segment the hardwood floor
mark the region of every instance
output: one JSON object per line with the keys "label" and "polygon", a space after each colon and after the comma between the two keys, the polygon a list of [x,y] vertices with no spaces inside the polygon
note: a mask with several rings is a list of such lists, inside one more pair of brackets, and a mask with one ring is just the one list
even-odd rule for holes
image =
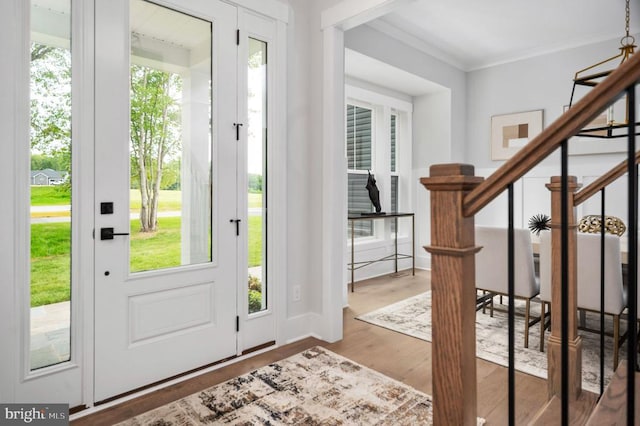
{"label": "hardwood floor", "polygon": [[[429,289],[429,272],[417,270],[415,278],[410,274],[397,278],[381,277],[356,283],[356,293],[349,293],[349,306],[344,309],[344,339],[332,344],[310,338],[302,340],[172,386],[73,421],[72,425],[110,425],[204,389],[272,362],[285,358],[315,345],[320,345],[429,394],[432,394],[431,343],[382,328],[355,319],[356,316],[420,293]],[[498,365],[477,359],[478,387],[478,415],[485,418],[489,425],[507,424],[508,401],[507,396],[507,369]],[[516,424],[527,424],[546,403],[546,381],[526,374],[516,373]]]}

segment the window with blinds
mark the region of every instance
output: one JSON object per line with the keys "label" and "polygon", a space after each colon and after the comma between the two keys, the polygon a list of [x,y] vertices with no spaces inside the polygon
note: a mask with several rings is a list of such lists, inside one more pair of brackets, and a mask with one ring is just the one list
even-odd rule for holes
{"label": "window with blinds", "polygon": [[[347,105],[346,118],[346,147],[348,170],[348,206],[349,214],[355,214],[374,211],[366,187],[368,175],[354,172],[370,170],[372,165],[372,110],[354,105]],[[356,221],[355,226],[355,237],[373,236],[373,226],[372,221]]]}
{"label": "window with blinds", "polygon": [[391,115],[390,130],[390,138],[391,154],[391,158],[390,171],[393,173],[397,172],[396,167],[396,127],[397,115]]}
{"label": "window with blinds", "polygon": [[347,105],[346,142],[348,165],[348,170],[357,170],[366,171],[372,169],[372,110],[352,105]]}
{"label": "window with blinds", "polygon": [[[399,178],[397,174],[396,160],[397,156],[397,146],[396,142],[397,138],[397,115],[392,114],[390,118],[390,148],[391,152],[390,158],[391,184],[391,211],[396,212],[398,211],[398,182]],[[391,224],[391,232],[394,233],[396,232],[395,220]]]}
{"label": "window with blinds", "polygon": [[393,212],[397,212],[398,210],[398,185],[399,177],[396,175],[392,175],[391,178],[391,211]]}

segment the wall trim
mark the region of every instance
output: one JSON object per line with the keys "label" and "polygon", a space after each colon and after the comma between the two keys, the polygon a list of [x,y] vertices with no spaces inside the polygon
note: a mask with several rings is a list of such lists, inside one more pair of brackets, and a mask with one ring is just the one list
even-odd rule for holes
{"label": "wall trim", "polygon": [[342,286],[343,272],[346,267],[344,256],[346,249],[347,201],[347,168],[344,147],[345,124],[344,115],[344,32],[337,28],[331,27],[323,30],[323,79],[322,130],[322,174],[323,178],[322,193],[322,267],[322,319],[321,324],[323,332],[318,333],[324,336],[327,341],[332,342],[342,339],[343,328],[342,313]]}
{"label": "wall trim", "polygon": [[5,64],[0,70],[0,128],[4,129],[2,148],[0,159],[0,177],[9,191],[7,195],[9,205],[0,210],[0,231],[4,237],[0,241],[0,268],[2,275],[0,282],[0,290],[5,297],[0,298],[0,335],[4,341],[0,348],[0,357],[3,361],[0,365],[0,401],[15,401],[15,384],[17,380],[18,364],[17,352],[19,335],[16,311],[17,299],[15,282],[17,278],[15,246],[17,239],[15,225],[16,213],[16,177],[15,173],[16,147],[15,141],[24,139],[24,125],[18,126],[19,111],[29,107],[22,102],[18,104],[18,93],[20,86],[24,91],[25,79],[21,78],[25,65],[20,50],[25,46],[24,31],[21,30],[24,10],[23,2],[3,1],[0,6],[0,47],[6,59]]}
{"label": "wall trim", "polygon": [[413,112],[413,104],[404,100],[355,86],[346,84],[345,87],[345,94],[347,99],[352,99],[378,105],[383,105],[388,106],[402,112],[411,113]]}
{"label": "wall trim", "polygon": [[323,11],[321,15],[321,29],[324,30],[331,27],[335,27],[344,31],[378,18],[392,11],[396,8],[402,5],[411,3],[414,0],[343,0],[343,1]]}
{"label": "wall trim", "polygon": [[231,3],[243,8],[248,9],[278,20],[287,23],[289,19],[289,6],[279,0],[232,0]]}

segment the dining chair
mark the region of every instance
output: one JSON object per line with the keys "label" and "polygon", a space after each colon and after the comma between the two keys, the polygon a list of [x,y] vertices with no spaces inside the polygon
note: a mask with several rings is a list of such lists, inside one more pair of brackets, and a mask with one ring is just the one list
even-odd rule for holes
{"label": "dining chair", "polygon": [[[476,289],[498,295],[508,295],[508,228],[476,226],[475,231],[476,245],[483,247],[476,256],[475,262],[476,274]],[[531,301],[539,292],[539,284],[535,276],[532,246],[530,232],[525,229],[514,229],[514,254],[515,266],[514,297],[525,301],[524,347],[528,349],[529,339],[529,328],[539,320],[538,316],[532,320],[530,313]],[[491,314],[493,317],[493,304],[491,304]]]}
{"label": "dining chair", "polygon": [[[601,262],[601,235],[584,233],[577,233],[577,306],[579,310],[594,312],[600,312]],[[621,340],[620,327],[620,317],[627,304],[627,295],[623,283],[621,261],[620,237],[614,235],[606,234],[604,252],[604,278],[605,282],[604,305],[604,313],[613,317],[613,370],[617,368],[619,356],[619,348]],[[550,303],[551,297],[551,236],[549,231],[541,234],[539,263],[540,269],[540,299],[543,305],[541,315],[544,315],[544,302]],[[540,350],[544,350],[544,336],[545,326],[541,324]],[[599,332],[599,330],[588,329],[586,330]]]}

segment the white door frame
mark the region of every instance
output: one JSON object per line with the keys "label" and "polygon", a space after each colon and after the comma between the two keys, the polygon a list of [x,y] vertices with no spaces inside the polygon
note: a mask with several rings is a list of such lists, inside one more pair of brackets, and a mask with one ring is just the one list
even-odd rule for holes
{"label": "white door frame", "polygon": [[[74,152],[74,175],[83,177],[74,193],[74,212],[77,223],[74,241],[77,245],[75,252],[82,257],[74,258],[74,278],[83,284],[74,286],[72,332],[75,361],[41,370],[26,381],[23,367],[28,356],[24,348],[28,330],[24,285],[27,280],[29,257],[28,242],[29,132],[29,14],[30,2],[23,0],[0,0],[0,48],[7,62],[0,70],[0,126],[4,131],[0,145],[0,180],[8,190],[6,197],[10,201],[0,212],[0,269],[2,273],[0,292],[8,297],[0,297],[0,360],[0,402],[70,402],[72,406],[93,407],[93,301],[93,262],[80,259],[93,259],[93,207],[94,201],[93,144],[88,142],[79,152]],[[277,20],[275,73],[276,80],[271,92],[275,107],[271,111],[275,121],[271,136],[272,161],[270,178],[272,201],[273,210],[271,265],[276,323],[276,345],[286,344],[287,302],[287,155],[287,111],[286,106],[287,90],[287,24],[291,7],[278,0],[232,0],[234,4],[253,10]],[[74,75],[81,75],[79,81],[74,81],[73,132],[75,137],[87,141],[93,141],[93,22],[94,4],[92,0],[75,0],[72,6],[82,19],[73,19],[73,57]],[[54,383],[69,370],[78,372],[80,379],[64,380],[66,386],[80,396],[68,398],[46,391],[47,383]],[[80,145],[76,142],[73,149],[78,149]]]}
{"label": "white door frame", "polygon": [[[278,49],[276,44],[277,30],[277,21],[245,10],[240,10],[238,24],[240,29],[238,64],[238,121],[245,124],[241,129],[238,148],[238,212],[243,224],[242,228],[243,239],[238,248],[238,296],[239,331],[238,356],[245,351],[272,341],[276,341],[276,317],[274,289],[282,286],[274,280],[272,256],[277,256],[278,251],[273,243],[275,214],[271,214],[271,207],[278,211],[272,191],[271,176],[273,169],[274,149],[278,148],[277,142],[272,138],[271,130],[275,128],[275,115],[271,112],[277,110],[276,102],[277,96],[271,96],[276,82],[275,62]],[[248,214],[247,191],[249,121],[248,106],[248,41],[250,37],[265,42],[267,46],[267,77],[266,81],[267,97],[267,150],[262,153],[267,157],[266,176],[266,197],[264,201],[269,209],[263,211],[266,215],[265,228],[262,233],[264,238],[266,230],[267,239],[265,249],[267,257],[263,265],[266,270],[265,280],[262,291],[267,294],[267,305],[265,310],[251,314],[248,313],[248,289],[247,285],[248,235],[249,218]]]}
{"label": "white door frame", "polygon": [[[12,297],[1,298],[10,304],[0,310],[0,323],[7,324],[7,328],[0,327],[0,335],[5,342],[1,359],[6,360],[0,367],[0,401],[53,402],[68,402],[72,407],[84,404],[82,370],[86,354],[82,318],[93,304],[86,304],[86,289],[76,284],[72,285],[71,361],[33,371],[29,367],[29,341],[30,331],[29,286],[23,284],[29,282],[29,243],[30,228],[29,211],[29,177],[30,161],[29,132],[30,2],[14,1],[2,2],[2,47],[9,63],[0,72],[2,78],[0,104],[2,127],[8,129],[7,139],[1,146],[8,152],[0,156],[1,169],[10,174],[5,183],[14,202],[0,213],[2,220],[1,231],[8,237],[0,244],[2,261],[10,264],[1,268],[8,273],[0,283],[0,291]],[[81,102],[90,101],[91,93],[82,89],[91,73],[92,62],[86,59],[87,44],[92,44],[92,38],[83,38],[93,32],[84,25],[84,19],[72,20],[72,36],[73,42],[72,65],[75,78],[72,83],[74,101],[72,105],[72,130],[74,140],[72,144],[73,172],[76,176],[93,162],[92,146],[81,147],[79,140],[92,137],[92,108],[81,108]],[[83,244],[91,246],[92,217],[80,214],[91,203],[91,183],[87,186],[76,184],[73,189],[73,244],[77,247]],[[77,283],[87,277],[86,270],[92,266],[92,250],[76,250],[72,254],[72,278]],[[91,2],[73,2],[72,9],[77,16],[92,16]],[[13,255],[4,255],[5,250]],[[80,101],[79,94],[85,99]]]}

